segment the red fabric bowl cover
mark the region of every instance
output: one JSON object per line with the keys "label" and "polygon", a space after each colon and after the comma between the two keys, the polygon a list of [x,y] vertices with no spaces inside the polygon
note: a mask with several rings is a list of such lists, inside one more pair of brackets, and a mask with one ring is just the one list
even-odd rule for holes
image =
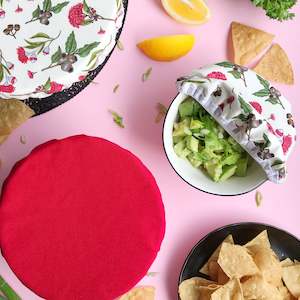
{"label": "red fabric bowl cover", "polygon": [[26,158],[16,165],[4,185],[0,206],[0,246],[3,255],[14,272],[22,282],[40,296],[48,300],[112,300],[131,289],[147,272],[158,252],[165,233],[165,216],[160,192],[152,175],[139,159],[129,152],[112,143],[102,139],[84,136],[76,136],[65,139],[52,141],[38,147]]}

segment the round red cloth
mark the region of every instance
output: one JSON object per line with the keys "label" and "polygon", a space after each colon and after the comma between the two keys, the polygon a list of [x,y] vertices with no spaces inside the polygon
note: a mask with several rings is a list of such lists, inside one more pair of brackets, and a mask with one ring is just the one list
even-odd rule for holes
{"label": "round red cloth", "polygon": [[131,289],[147,272],[158,252],[165,233],[165,218],[161,195],[154,178],[145,166],[131,153],[108,141],[93,137],[75,136],[66,139],[52,141],[38,147],[26,158],[17,164],[4,184],[0,208],[0,246],[3,255],[14,272],[22,282],[40,296],[48,300],[112,300]]}

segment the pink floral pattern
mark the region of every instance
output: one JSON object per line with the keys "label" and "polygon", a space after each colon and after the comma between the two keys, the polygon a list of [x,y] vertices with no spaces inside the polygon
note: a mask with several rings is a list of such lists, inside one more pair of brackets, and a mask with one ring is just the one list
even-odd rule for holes
{"label": "pink floral pattern", "polygon": [[226,75],[220,72],[212,72],[208,74],[207,77],[207,78],[216,79],[223,80],[227,80]]}
{"label": "pink floral pattern", "polygon": [[[0,98],[10,98],[25,99],[29,97],[35,97],[42,98],[70,87],[75,81],[84,80],[89,71],[94,70],[98,65],[103,63],[114,47],[117,33],[122,25],[124,16],[124,9],[122,0],[109,1],[85,0],[72,1],[68,0],[47,0],[18,2],[6,0],[0,0],[0,19],[5,17],[5,23],[0,36]],[[83,27],[90,25],[89,36],[85,32]],[[52,36],[53,31],[57,34]]]}

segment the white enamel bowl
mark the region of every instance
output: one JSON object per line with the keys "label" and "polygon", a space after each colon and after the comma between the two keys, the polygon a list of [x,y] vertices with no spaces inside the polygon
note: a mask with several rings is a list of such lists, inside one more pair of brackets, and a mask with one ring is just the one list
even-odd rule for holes
{"label": "white enamel bowl", "polygon": [[173,125],[177,118],[179,105],[186,97],[184,94],[178,94],[171,104],[166,116],[163,129],[163,142],[166,155],[171,165],[177,174],[185,181],[196,189],[212,194],[226,196],[232,196],[244,194],[254,190],[267,181],[266,175],[260,166],[255,162],[253,162],[249,169],[246,177],[233,177],[226,181],[221,183],[215,183],[200,169],[193,167],[188,161],[178,157],[174,151],[172,137]]}

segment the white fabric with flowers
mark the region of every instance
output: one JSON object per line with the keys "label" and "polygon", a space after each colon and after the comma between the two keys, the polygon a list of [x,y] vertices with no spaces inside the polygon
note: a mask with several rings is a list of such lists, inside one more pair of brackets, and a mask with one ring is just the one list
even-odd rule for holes
{"label": "white fabric with flowers", "polygon": [[296,132],[290,104],[272,84],[251,70],[228,62],[222,62],[196,70],[192,74],[192,75],[178,79],[177,84],[179,92],[192,97],[200,103],[218,122],[263,168],[270,181],[277,183],[281,183],[285,180],[287,172],[287,160],[295,145],[296,137]]}
{"label": "white fabric with flowers", "polygon": [[85,79],[88,72],[103,63],[114,47],[116,36],[123,22],[124,16],[123,0],[37,0],[16,1],[0,0],[0,98],[10,98],[25,99],[29,97],[43,98],[70,87],[73,83]]}

